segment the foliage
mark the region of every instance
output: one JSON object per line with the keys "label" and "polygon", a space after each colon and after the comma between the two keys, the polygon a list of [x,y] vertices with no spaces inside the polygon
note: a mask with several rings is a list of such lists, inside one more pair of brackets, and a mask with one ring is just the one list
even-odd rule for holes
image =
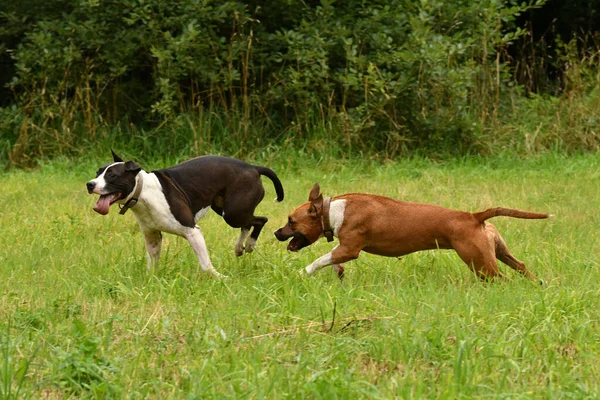
{"label": "foliage", "polygon": [[[336,145],[339,153],[369,153],[390,157],[416,151],[430,154],[486,153],[494,146],[491,137],[515,116],[530,109],[526,95],[515,81],[510,57],[506,54],[508,47],[529,33],[516,25],[516,17],[543,6],[545,0],[530,0],[529,2],[482,0],[311,1],[300,0],[245,1],[31,0],[2,5],[0,37],[9,52],[1,55],[6,62],[7,89],[0,100],[0,157],[16,165],[59,154],[73,155],[102,142],[105,148],[118,139],[141,135],[144,142],[157,136],[162,145],[177,152],[198,153],[207,148],[231,153],[247,153],[267,146],[308,146],[315,150]],[[582,57],[579,50],[569,53],[567,66],[576,64],[588,73],[584,87],[598,87],[598,77],[589,73],[597,67],[597,57]],[[597,149],[598,141],[583,132],[581,140],[564,140],[565,149]],[[177,141],[173,136],[182,121],[191,127],[186,143],[175,147],[163,145]],[[515,149],[522,145],[520,136],[503,143]],[[504,114],[516,101],[525,106]],[[587,94],[585,89],[575,93],[582,100]]]}
{"label": "foliage", "polygon": [[[31,356],[25,357],[16,354],[18,353],[17,347],[28,340],[20,336],[17,342],[11,336],[12,320],[9,318],[4,331],[0,339],[1,362],[0,367],[0,378],[1,382],[0,389],[0,398],[5,399],[18,399],[26,393],[21,392],[25,385],[25,381],[32,362],[39,348],[39,346],[34,350]],[[23,391],[28,392],[29,387]],[[24,326],[17,326],[18,329]],[[33,321],[37,320],[34,317]]]}
{"label": "foliage", "polygon": [[116,390],[110,382],[109,377],[118,371],[101,353],[102,338],[93,336],[88,333],[83,322],[79,320],[73,321],[74,334],[73,343],[66,349],[56,348],[56,372],[52,380],[67,391],[78,394],[90,392],[97,398],[115,397]]}

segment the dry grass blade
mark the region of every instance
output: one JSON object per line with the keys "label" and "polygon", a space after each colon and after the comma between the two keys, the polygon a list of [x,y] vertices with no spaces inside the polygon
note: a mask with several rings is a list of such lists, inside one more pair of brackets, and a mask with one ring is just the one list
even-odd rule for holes
{"label": "dry grass blade", "polygon": [[[275,331],[259,335],[241,338],[241,340],[255,340],[264,338],[268,338],[280,335],[293,334],[303,329],[310,330],[320,327],[327,332],[332,332],[335,321],[332,319],[331,321],[319,322],[314,321],[309,323],[294,326],[280,329]],[[391,316],[382,316],[352,317],[343,319],[339,322],[345,325],[335,333],[343,331],[353,323],[368,322],[379,320],[390,320],[396,318],[398,314]]]}

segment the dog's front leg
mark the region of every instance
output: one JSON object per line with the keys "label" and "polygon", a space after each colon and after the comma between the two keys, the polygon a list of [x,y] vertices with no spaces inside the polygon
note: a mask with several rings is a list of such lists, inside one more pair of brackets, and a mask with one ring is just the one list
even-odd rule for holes
{"label": "dog's front leg", "polygon": [[305,274],[309,276],[313,274],[317,271],[327,266],[332,264],[332,251],[322,256],[304,268],[299,271],[301,274]]}
{"label": "dog's front leg", "polygon": [[147,253],[147,266],[148,272],[154,271],[158,264],[160,256],[162,241],[162,235],[160,231],[148,231],[144,233],[145,242]]}
{"label": "dog's front leg", "polygon": [[213,276],[221,278],[226,278],[227,276],[223,275],[216,271],[211,262],[208,254],[208,250],[206,246],[205,240],[201,232],[200,228],[196,226],[196,227],[189,229],[185,234],[185,236],[189,242],[195,253],[203,270],[207,272]]}
{"label": "dog's front leg", "polygon": [[334,265],[334,268],[340,278],[343,274],[343,268],[340,264],[357,258],[360,251],[353,251],[344,246],[338,245],[329,253],[319,258],[300,271],[301,273],[309,276],[313,274],[317,271],[329,265]]}

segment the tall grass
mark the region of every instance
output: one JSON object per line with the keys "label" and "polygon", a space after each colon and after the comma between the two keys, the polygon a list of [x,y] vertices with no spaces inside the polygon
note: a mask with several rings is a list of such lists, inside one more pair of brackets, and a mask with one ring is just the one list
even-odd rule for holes
{"label": "tall grass", "polygon": [[[215,268],[233,278],[223,282],[203,275],[186,241],[166,234],[160,267],[152,274],[146,273],[143,239],[131,215],[120,216],[113,209],[106,218],[91,211],[95,199],[86,194],[84,184],[97,168],[96,163],[47,162],[36,172],[13,171],[1,175],[0,217],[0,329],[2,340],[2,385],[23,398],[174,398],[191,397],[214,398],[455,398],[459,397],[562,398],[595,398],[600,395],[597,330],[600,306],[596,281],[600,280],[597,253],[599,159],[592,155],[569,158],[555,154],[522,159],[501,157],[434,162],[418,159],[381,163],[366,159],[326,162],[287,153],[265,159],[257,155],[254,161],[274,167],[285,185],[286,201],[275,204],[273,187],[265,180],[266,195],[257,212],[270,218],[254,253],[236,259],[232,249],[238,234],[213,213],[200,221]],[[330,196],[357,190],[473,211],[498,205],[556,214],[552,220],[532,221],[503,218],[494,219],[512,252],[548,285],[542,289],[502,266],[510,281],[492,284],[479,282],[452,251],[422,252],[397,259],[363,255],[349,264],[342,284],[329,268],[306,280],[296,272],[333,247],[324,240],[298,253],[289,253],[270,233],[286,221],[287,213],[306,198],[314,181]],[[144,160],[146,170],[169,165],[173,160]],[[13,372],[30,360],[29,367],[21,374]]]}

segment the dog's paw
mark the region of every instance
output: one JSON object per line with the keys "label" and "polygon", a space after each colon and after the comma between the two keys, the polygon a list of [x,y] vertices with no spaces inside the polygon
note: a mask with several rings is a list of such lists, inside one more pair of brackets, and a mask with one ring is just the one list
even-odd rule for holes
{"label": "dog's paw", "polygon": [[205,271],[212,277],[218,279],[229,279],[229,276],[219,273],[216,269],[212,268],[209,269]]}
{"label": "dog's paw", "polygon": [[234,250],[235,254],[235,256],[239,257],[243,255],[244,251],[244,247],[242,246],[236,246]]}
{"label": "dog's paw", "polygon": [[244,247],[244,251],[247,253],[251,253],[255,250],[257,241],[253,238],[249,238],[245,243]]}
{"label": "dog's paw", "polygon": [[341,264],[334,264],[332,267],[335,272],[336,272],[339,279],[341,280],[343,279],[345,270]]}
{"label": "dog's paw", "polygon": [[213,277],[218,279],[221,280],[226,280],[230,279],[230,277],[226,275],[216,272],[217,273],[213,274]]}

